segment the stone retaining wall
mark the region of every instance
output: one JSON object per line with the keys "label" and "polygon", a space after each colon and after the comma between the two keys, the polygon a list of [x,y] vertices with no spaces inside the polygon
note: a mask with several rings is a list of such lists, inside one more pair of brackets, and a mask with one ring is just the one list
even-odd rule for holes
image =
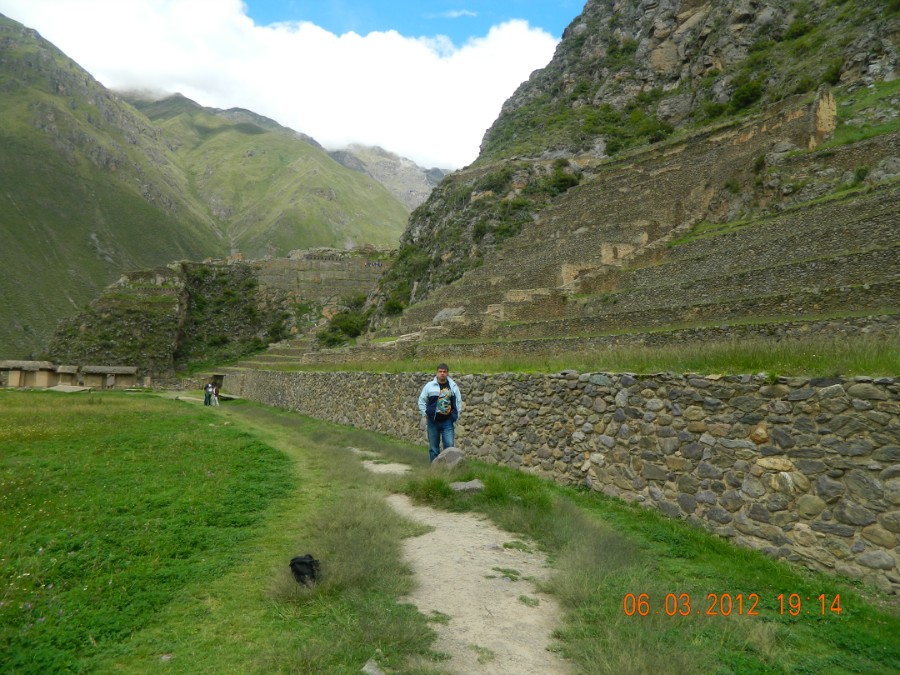
{"label": "stone retaining wall", "polygon": [[347,256],[343,257],[313,256],[306,257],[269,259],[252,263],[262,289],[280,291],[299,302],[313,300],[324,301],[328,299],[367,295],[378,283],[385,271],[390,268],[391,261],[371,260],[364,256]]}
{"label": "stone retaining wall", "polygon": [[[540,475],[563,484],[579,484],[689,520],[735,542],[796,563],[858,577],[889,593],[900,591],[900,379],[809,380],[801,377],[770,382],[759,376],[712,376],[659,374],[645,377],[569,371],[552,375],[501,374],[457,376],[466,403],[457,428],[458,446],[470,456]],[[225,392],[326,420],[351,425],[423,444],[423,463],[427,457],[415,398],[430,374],[312,373],[249,371],[226,375]]]}
{"label": "stone retaining wall", "polygon": [[[616,304],[608,305],[605,312],[599,313],[602,304],[597,305],[598,313],[563,319],[498,324],[490,330],[493,338],[502,340],[536,338],[548,335],[591,335],[613,330],[663,328],[679,323],[693,323],[701,320],[725,323],[745,320],[750,317],[800,316],[811,313],[837,313],[848,310],[881,313],[900,306],[900,286],[894,280],[851,287],[788,290],[768,296],[754,296],[719,302],[701,302],[646,308],[636,307],[630,311],[620,311]],[[448,329],[448,338],[461,337]]]}
{"label": "stone retaining wall", "polygon": [[566,338],[562,337],[434,344],[416,342],[366,343],[356,346],[303,353],[293,352],[299,362],[308,365],[338,365],[350,363],[382,363],[389,360],[430,359],[436,363],[445,360],[480,358],[502,358],[512,354],[553,357],[563,353],[575,353],[602,350],[625,346],[663,346],[677,344],[720,343],[735,340],[769,340],[822,338],[839,340],[847,337],[864,335],[894,337],[900,333],[900,314],[886,314],[814,321],[796,321],[738,324],[704,327]]}

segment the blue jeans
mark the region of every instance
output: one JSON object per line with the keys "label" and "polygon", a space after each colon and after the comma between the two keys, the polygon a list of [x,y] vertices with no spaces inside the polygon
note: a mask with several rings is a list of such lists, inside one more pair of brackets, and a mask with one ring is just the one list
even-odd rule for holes
{"label": "blue jeans", "polygon": [[427,419],[427,433],[429,444],[429,453],[431,463],[439,455],[441,441],[443,444],[443,448],[453,447],[454,443],[454,426],[449,416],[446,420],[437,422]]}

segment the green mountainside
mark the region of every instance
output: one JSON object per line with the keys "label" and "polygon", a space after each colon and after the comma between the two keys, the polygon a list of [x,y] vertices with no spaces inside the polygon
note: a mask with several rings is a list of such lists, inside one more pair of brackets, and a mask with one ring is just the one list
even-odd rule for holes
{"label": "green mountainside", "polygon": [[0,349],[4,354],[21,355],[32,351],[54,327],[57,317],[74,312],[125,269],[151,265],[159,261],[219,254],[228,250],[206,213],[186,192],[187,178],[172,159],[148,120],[117,99],[55,47],[21,25],[0,17],[0,214],[0,247],[6,261],[0,274],[0,290],[3,296],[4,317],[0,325]]}
{"label": "green mountainside", "polygon": [[231,247],[252,258],[268,255],[285,255],[290,249],[320,246],[348,247],[364,244],[394,246],[409,211],[374,178],[347,169],[335,161],[312,139],[248,111],[222,111],[202,107],[178,94],[164,100],[146,103],[133,99],[133,104],[161,129],[175,156],[185,167],[195,197],[208,207]]}
{"label": "green mountainside", "polygon": [[74,314],[126,271],[153,267],[174,261],[220,258],[237,249],[247,256],[285,255],[292,249],[314,246],[395,245],[408,217],[408,209],[372,178],[341,166],[311,139],[248,111],[205,109],[179,95],[138,109],[108,90],[36,32],[0,15],[0,242],[5,261],[0,277],[3,312],[0,324],[0,354],[8,358],[28,357],[42,348],[59,320]]}

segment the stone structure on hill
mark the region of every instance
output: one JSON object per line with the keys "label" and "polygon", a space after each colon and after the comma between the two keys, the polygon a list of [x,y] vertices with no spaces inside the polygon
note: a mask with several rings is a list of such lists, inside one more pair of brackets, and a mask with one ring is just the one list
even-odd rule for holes
{"label": "stone structure on hill", "polygon": [[[399,319],[382,321],[378,335],[399,335],[420,331],[447,339],[541,337],[658,327],[675,323],[735,321],[749,316],[825,314],[851,307],[860,310],[896,309],[900,230],[895,211],[900,162],[900,132],[815,154],[797,152],[817,139],[819,111],[829,97],[821,96],[816,105],[783,107],[751,120],[722,127],[658,147],[651,147],[616,163],[585,163],[580,169],[592,177],[559,198],[479,267],[467,272],[459,283],[433,289],[427,298],[409,307]],[[821,290],[859,288],[856,298],[823,297]],[[848,191],[859,167],[878,167],[860,183],[860,190]],[[705,226],[702,237],[689,238],[694,228]],[[807,289],[820,289],[815,297],[802,297]],[[552,318],[569,325],[548,326]],[[658,318],[647,311],[658,304]],[[754,215],[739,220],[742,211]]]}
{"label": "stone structure on hill", "polygon": [[252,262],[262,293],[274,296],[283,296],[294,302],[318,302],[324,304],[339,304],[341,299],[358,295],[367,295],[373,290],[384,273],[390,268],[392,257],[373,248],[363,249],[351,252],[335,249],[319,248],[292,251],[287,258],[273,258]]}
{"label": "stone structure on hill", "polygon": [[626,344],[657,345],[670,343],[871,334],[896,335],[900,293],[900,225],[895,206],[900,196],[900,131],[812,153],[804,150],[833,124],[831,95],[824,88],[814,103],[783,105],[756,117],[641,150],[618,162],[585,162],[580,170],[591,177],[559,197],[498,251],[453,284],[436,288],[396,318],[382,318],[368,337],[378,339],[341,351],[312,351],[308,344],[278,345],[247,366],[283,363],[293,358],[306,364],[375,361],[391,358],[428,357],[433,352],[463,356],[491,356],[512,349],[533,355],[552,355]]}
{"label": "stone structure on hill", "polygon": [[[493,306],[505,302],[501,293],[490,303],[480,288],[544,297],[602,265],[653,264],[654,258],[634,258],[668,244],[692,227],[753,221],[897,174],[896,138],[890,132],[897,119],[898,16],[871,3],[785,0],[733,3],[590,0],[565,31],[551,62],[518,88],[484,138],[479,158],[470,166],[447,177],[415,213],[401,239],[398,263],[385,281],[380,326],[395,335],[412,332],[414,327],[390,325],[400,306],[440,310],[463,306],[441,295],[449,287]],[[534,258],[547,254],[544,279],[532,273],[533,263],[518,261],[528,244],[532,239]],[[842,143],[853,134],[872,141],[822,149],[843,128]],[[503,267],[531,278],[501,279]],[[490,277],[472,270],[493,267]],[[455,283],[466,275],[473,283]]]}
{"label": "stone structure on hill", "polygon": [[73,363],[104,363],[114,366],[135,365],[149,377],[174,377],[176,363],[213,359],[228,360],[259,349],[323,320],[349,299],[369,294],[392,262],[390,253],[366,247],[349,251],[323,248],[293,251],[288,258],[244,261],[234,257],[228,261],[182,262],[163,267],[126,274],[93,302],[87,311],[61,324],[47,352],[52,360]]}

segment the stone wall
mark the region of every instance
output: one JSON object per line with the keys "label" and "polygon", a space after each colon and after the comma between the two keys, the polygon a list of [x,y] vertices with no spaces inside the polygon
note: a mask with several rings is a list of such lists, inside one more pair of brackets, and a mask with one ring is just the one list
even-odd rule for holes
{"label": "stone wall", "polygon": [[360,255],[316,255],[311,253],[290,258],[267,259],[253,263],[262,290],[280,292],[299,302],[312,300],[326,302],[330,300],[369,294],[390,267],[391,259],[382,260]]}
{"label": "stone wall", "polygon": [[[502,374],[457,376],[466,403],[457,428],[458,445],[470,456],[533,473],[564,484],[581,485],[657,509],[670,516],[688,520],[736,542],[786,560],[863,579],[886,592],[900,593],[900,379],[859,377],[851,380],[791,378],[771,382],[759,376],[712,376],[660,374],[645,377],[568,371],[551,375]],[[427,455],[415,400],[429,373],[396,374],[246,371],[227,375],[223,391],[307,415],[423,443],[423,463]]]}

